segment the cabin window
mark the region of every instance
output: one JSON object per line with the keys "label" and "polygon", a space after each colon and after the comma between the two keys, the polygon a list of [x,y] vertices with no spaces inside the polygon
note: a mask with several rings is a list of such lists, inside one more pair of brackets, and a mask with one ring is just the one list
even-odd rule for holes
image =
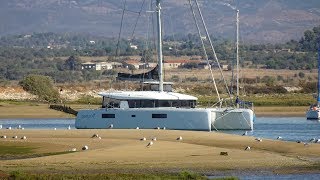
{"label": "cabin window", "polygon": [[152,118],[167,118],[167,114],[152,114]]}
{"label": "cabin window", "polygon": [[131,115],[131,117],[136,117],[136,115]]}
{"label": "cabin window", "polygon": [[115,114],[102,114],[102,118],[115,118]]}
{"label": "cabin window", "polygon": [[120,108],[120,100],[116,99],[109,98],[105,97],[103,97],[103,101],[102,105],[103,109],[104,107],[109,108]]}

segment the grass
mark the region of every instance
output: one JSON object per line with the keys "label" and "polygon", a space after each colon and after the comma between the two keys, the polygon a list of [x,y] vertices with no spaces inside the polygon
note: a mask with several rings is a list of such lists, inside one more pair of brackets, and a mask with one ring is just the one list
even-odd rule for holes
{"label": "grass", "polygon": [[34,152],[33,150],[37,148],[33,147],[23,146],[9,145],[0,145],[0,157],[7,155],[14,155],[29,154]]}
{"label": "grass", "polygon": [[[89,180],[109,179],[112,180],[133,180],[137,179],[142,180],[197,180],[204,180],[208,179],[207,177],[200,175],[199,174],[186,171],[176,174],[111,174],[57,174],[30,174],[22,172],[22,171],[17,170],[10,172],[10,173],[7,178],[8,179],[18,179],[31,180],[35,179],[42,180],[47,180],[66,179]],[[224,177],[222,178],[214,178],[212,179],[219,180],[235,180],[239,178],[233,177]]]}
{"label": "grass", "polygon": [[39,157],[57,155],[71,153],[72,153],[72,151],[54,152],[38,153],[34,150],[38,149],[38,147],[26,146],[10,145],[6,145],[0,144],[0,160],[17,159],[22,159]]}

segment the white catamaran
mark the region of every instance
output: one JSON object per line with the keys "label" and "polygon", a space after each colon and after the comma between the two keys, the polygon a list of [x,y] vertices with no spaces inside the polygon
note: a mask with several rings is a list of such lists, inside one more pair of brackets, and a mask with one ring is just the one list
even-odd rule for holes
{"label": "white catamaran", "polygon": [[318,75],[317,92],[317,104],[311,105],[309,110],[306,113],[306,118],[312,120],[320,120],[320,42],[319,40],[318,55]]}
{"label": "white catamaran", "polygon": [[102,108],[96,109],[80,110],[77,115],[75,127],[79,129],[105,129],[109,128],[120,129],[147,129],[162,128],[180,130],[200,130],[204,131],[219,130],[253,130],[253,124],[254,114],[251,109],[233,108],[197,108],[197,98],[193,96],[177,93],[164,91],[163,84],[163,71],[161,17],[161,11],[160,0],[156,0],[157,27],[157,32],[159,80],[159,86],[158,91],[126,91],[104,92],[99,93],[102,97]]}

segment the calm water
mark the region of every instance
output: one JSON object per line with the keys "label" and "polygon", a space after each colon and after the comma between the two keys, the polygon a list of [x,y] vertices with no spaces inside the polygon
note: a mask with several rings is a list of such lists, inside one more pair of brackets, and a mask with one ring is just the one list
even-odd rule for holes
{"label": "calm water", "polygon": [[[264,138],[275,139],[279,136],[281,136],[282,140],[291,141],[308,141],[312,138],[320,139],[320,121],[307,120],[303,117],[258,117],[254,123],[254,130],[246,132],[250,136]],[[15,128],[20,125],[26,129],[51,129],[55,128],[60,129],[66,129],[69,125],[73,130],[75,122],[75,119],[71,118],[69,119],[7,119],[0,119],[0,124],[5,128],[10,127]],[[219,131],[225,133],[242,135],[246,131]]]}
{"label": "calm water", "polygon": [[[275,139],[279,136],[281,136],[282,140],[291,141],[308,141],[312,138],[320,139],[320,121],[307,120],[303,117],[258,117],[254,123],[254,131],[248,131],[248,135],[262,138]],[[0,119],[0,124],[5,128],[9,127],[16,128],[20,125],[26,129],[51,129],[55,128],[60,129],[67,129],[69,125],[74,130],[75,119],[11,119]],[[252,174],[233,174],[241,179],[281,179],[286,180],[292,179],[296,180],[305,179],[320,179],[320,174],[298,174],[278,175],[265,173],[259,174],[254,173]],[[242,135],[246,131],[219,131],[225,133]],[[215,178],[214,176],[210,178]]]}

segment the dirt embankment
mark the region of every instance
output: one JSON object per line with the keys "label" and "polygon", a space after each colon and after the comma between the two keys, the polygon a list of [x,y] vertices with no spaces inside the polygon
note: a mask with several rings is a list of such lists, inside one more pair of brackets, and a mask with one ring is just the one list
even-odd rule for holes
{"label": "dirt embankment", "polygon": [[[11,87],[0,87],[0,99],[3,100],[33,100],[37,99],[37,96],[29,93],[22,89],[21,87],[17,86],[13,86]],[[94,90],[85,88],[78,87],[80,88],[59,88],[60,97],[68,101],[73,101],[78,99],[82,97],[83,96],[87,95],[95,97],[98,97],[98,92],[105,91],[104,89],[98,89]]]}

